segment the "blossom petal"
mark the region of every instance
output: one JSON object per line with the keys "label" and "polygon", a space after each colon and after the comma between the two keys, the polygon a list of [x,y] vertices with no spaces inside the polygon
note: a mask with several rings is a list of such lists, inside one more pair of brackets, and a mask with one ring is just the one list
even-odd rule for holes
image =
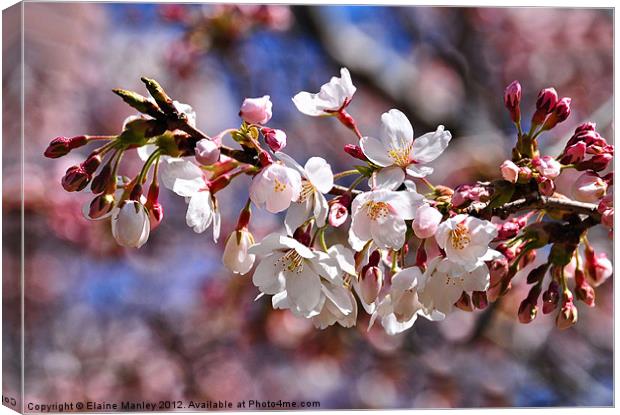
{"label": "blossom petal", "polygon": [[334,183],[333,173],[331,167],[323,158],[317,157],[311,157],[306,163],[304,168],[307,178],[318,191],[324,194],[329,192],[332,188]]}
{"label": "blossom petal", "polygon": [[381,138],[385,147],[392,149],[404,149],[411,145],[413,141],[413,128],[407,117],[400,111],[396,109],[392,109],[381,115],[382,127],[382,134]]}
{"label": "blossom petal", "polygon": [[373,188],[381,188],[385,189],[394,190],[398,188],[403,182],[405,178],[405,174],[402,168],[398,166],[392,166],[390,167],[386,167],[373,172]]}
{"label": "blossom petal", "polygon": [[321,283],[319,277],[309,267],[305,266],[304,267],[300,274],[287,275],[286,280],[286,288],[290,302],[295,304],[299,307],[301,311],[311,311],[318,304],[321,298]]}
{"label": "blossom petal", "polygon": [[365,156],[376,165],[383,167],[391,166],[393,164],[393,160],[389,157],[388,150],[382,142],[374,138],[370,137],[362,137],[359,142],[359,144]]}
{"label": "blossom petal", "polygon": [[370,227],[373,240],[379,248],[385,249],[390,248],[394,250],[400,249],[404,244],[405,240],[406,226],[405,221],[400,217],[393,215],[388,215],[382,220],[372,221]]}
{"label": "blossom petal", "polygon": [[278,262],[285,253],[276,253],[265,258],[259,263],[252,277],[253,284],[262,292],[270,295],[274,295],[284,290],[285,280]]}
{"label": "blossom petal", "polygon": [[416,139],[413,144],[413,157],[416,162],[423,163],[428,163],[440,156],[447,147],[452,137],[450,132],[444,129],[444,125],[440,125],[435,132],[424,134]]}
{"label": "blossom petal", "polygon": [[311,204],[309,199],[304,202],[300,203],[296,202],[291,204],[287,211],[286,217],[284,222],[286,230],[289,235],[293,235],[294,231],[300,226],[309,218],[312,205]]}
{"label": "blossom petal", "polygon": [[192,196],[189,203],[186,218],[187,225],[192,228],[197,233],[201,233],[205,231],[211,223],[213,219],[213,212],[210,192],[199,192]]}
{"label": "blossom petal", "polygon": [[313,203],[314,210],[314,216],[316,219],[317,226],[321,227],[325,226],[327,217],[329,210],[328,204],[326,199],[324,195],[318,192],[314,192],[314,205]]}
{"label": "blossom petal", "polygon": [[349,290],[340,285],[328,284],[323,284],[322,287],[322,291],[326,296],[336,307],[342,314],[347,315],[353,310],[353,305],[351,299],[349,295]]}
{"label": "blossom petal", "polygon": [[302,91],[295,95],[292,99],[295,105],[300,112],[307,115],[312,116],[319,116],[325,114],[322,108],[317,105],[317,98],[316,94],[312,94],[306,91]]}
{"label": "blossom petal", "polygon": [[434,169],[428,166],[422,166],[414,164],[409,164],[406,169],[406,173],[410,176],[416,178],[422,178],[427,176],[433,173]]}

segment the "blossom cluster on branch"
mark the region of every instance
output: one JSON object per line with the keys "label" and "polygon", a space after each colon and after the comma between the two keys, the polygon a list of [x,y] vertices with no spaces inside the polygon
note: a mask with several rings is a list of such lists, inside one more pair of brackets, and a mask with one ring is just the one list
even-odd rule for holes
{"label": "blossom cluster on branch", "polygon": [[[522,130],[521,85],[515,81],[507,87],[503,100],[518,133],[512,156],[498,167],[498,180],[464,184],[454,188],[431,184],[432,164],[447,148],[453,136],[444,126],[416,137],[407,116],[395,108],[382,114],[379,138],[364,136],[348,110],[357,89],[345,67],[316,93],[300,92],[291,99],[299,111],[311,117],[335,118],[353,133],[356,140],[342,149],[355,163],[350,170],[334,173],[328,161],[314,155],[301,164],[284,152],[288,137],[283,130],[267,126],[271,119],[273,107],[269,96],[245,99],[240,108],[241,125],[210,136],[198,129],[194,109],[171,98],[155,80],[142,78],[151,97],[125,90],[113,91],[140,114],[128,117],[117,136],[56,137],[45,151],[46,157],[57,158],[92,142],[103,143],[80,164],[69,168],[61,182],[66,191],[81,191],[89,186],[94,198],[83,211],[88,218],[98,220],[110,217],[113,236],[121,246],[140,248],[163,219],[164,210],[159,201],[159,183],[187,201],[186,224],[199,234],[210,228],[217,243],[220,233],[220,211],[217,194],[241,175],[252,176],[247,202],[239,215],[235,229],[226,237],[222,262],[234,273],[245,275],[255,267],[252,281],[262,296],[270,296],[273,308],[287,309],[322,329],[336,323],[346,327],[355,326],[360,308],[370,315],[370,327],[379,321],[388,334],[397,334],[413,326],[418,317],[440,321],[457,308],[466,311],[485,308],[510,290],[515,275],[533,262],[541,248],[549,246],[547,259],[528,273],[527,282],[531,288],[517,311],[519,322],[529,323],[536,317],[541,304],[543,314],[554,312],[557,326],[564,329],[577,322],[576,300],[594,307],[595,291],[612,273],[612,262],[602,253],[597,253],[587,239],[588,229],[599,224],[613,229],[613,173],[603,174],[613,157],[613,149],[590,122],[578,126],[559,156],[540,155],[537,138],[569,117],[571,98],[559,98],[553,87],[540,91],[527,133]],[[283,231],[275,232],[256,242],[250,230],[252,205],[273,213],[285,212]],[[124,153],[136,149],[145,164],[133,178],[117,174]],[[583,172],[573,185],[572,199],[555,191],[555,179],[569,168]],[[338,227],[348,234],[347,244],[332,243]],[[225,146],[222,139],[229,134],[238,148]],[[348,187],[337,182],[347,176],[356,177]]]}

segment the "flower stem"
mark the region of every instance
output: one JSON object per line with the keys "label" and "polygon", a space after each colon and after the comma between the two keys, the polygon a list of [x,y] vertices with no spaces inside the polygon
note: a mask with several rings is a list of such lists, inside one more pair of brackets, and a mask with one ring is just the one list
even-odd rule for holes
{"label": "flower stem", "polygon": [[352,170],[348,170],[334,174],[333,176],[334,180],[335,180],[348,176],[359,173],[358,170],[354,169],[350,169]]}

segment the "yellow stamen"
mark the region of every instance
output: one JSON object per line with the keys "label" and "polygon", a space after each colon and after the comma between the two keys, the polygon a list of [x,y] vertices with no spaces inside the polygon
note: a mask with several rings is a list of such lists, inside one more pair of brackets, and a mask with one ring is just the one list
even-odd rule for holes
{"label": "yellow stamen", "polygon": [[388,151],[388,154],[395,164],[403,168],[407,166],[411,163],[411,155],[413,144],[409,144],[402,147],[394,148]]}
{"label": "yellow stamen", "polygon": [[368,201],[365,205],[367,212],[368,217],[372,220],[377,220],[386,217],[389,213],[389,206],[386,202],[382,202]]}
{"label": "yellow stamen", "polygon": [[304,264],[303,257],[293,249],[291,249],[276,262],[276,266],[281,266],[283,270],[300,274],[303,272]]}
{"label": "yellow stamen", "polygon": [[277,178],[275,178],[274,191],[277,192],[282,192],[287,189],[287,184],[286,184],[282,182]]}
{"label": "yellow stamen", "polygon": [[299,202],[302,203],[304,202],[313,195],[316,190],[316,188],[309,181],[305,180],[302,182],[302,186],[299,198]]}
{"label": "yellow stamen", "polygon": [[471,238],[469,234],[469,230],[464,223],[459,223],[454,230],[450,230],[450,241],[453,248],[461,250],[468,246],[471,241]]}

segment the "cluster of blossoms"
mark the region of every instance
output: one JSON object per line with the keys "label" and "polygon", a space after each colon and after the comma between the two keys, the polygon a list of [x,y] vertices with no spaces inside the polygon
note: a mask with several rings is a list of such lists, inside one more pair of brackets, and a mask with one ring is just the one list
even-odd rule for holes
{"label": "cluster of blossoms", "polygon": [[[61,183],[67,191],[81,191],[89,185],[94,197],[84,212],[92,220],[111,216],[112,233],[120,245],[140,248],[164,217],[158,198],[160,183],[187,201],[186,224],[199,234],[211,228],[216,243],[220,233],[220,213],[216,194],[240,175],[252,176],[248,199],[225,243],[223,262],[233,273],[245,275],[255,268],[252,279],[261,296],[271,296],[272,306],[312,320],[316,327],[324,328],[337,323],[347,328],[356,325],[359,305],[370,317],[370,327],[378,320],[388,334],[397,334],[413,326],[418,316],[439,321],[457,308],[467,311],[483,309],[509,291],[516,274],[533,263],[540,248],[550,245],[548,259],[528,273],[527,283],[533,285],[517,311],[520,322],[528,323],[536,317],[540,299],[545,315],[557,309],[556,324],[563,329],[577,321],[575,298],[593,307],[594,289],[612,275],[612,264],[604,254],[596,253],[586,238],[588,229],[598,224],[613,227],[612,174],[600,175],[612,158],[613,148],[596,132],[594,124],[581,124],[558,157],[539,155],[537,137],[562,122],[570,115],[570,98],[559,99],[552,87],[541,91],[528,133],[521,129],[521,87],[516,81],[505,90],[505,104],[519,132],[512,158],[500,166],[501,179],[488,183],[463,184],[455,189],[433,184],[426,178],[434,172],[430,164],[446,150],[453,136],[443,127],[416,137],[407,116],[395,108],[382,114],[379,138],[364,136],[347,110],[356,91],[347,68],[342,69],[339,77],[334,77],[316,93],[300,92],[292,98],[299,111],[312,117],[334,117],[355,134],[357,143],[345,145],[344,152],[364,164],[336,174],[322,157],[311,157],[302,165],[284,152],[288,140],[285,131],[267,126],[274,110],[269,96],[245,99],[240,108],[241,126],[209,136],[196,127],[196,115],[190,106],[172,100],[157,82],[143,78],[151,98],[126,90],[114,91],[141,114],[127,118],[118,137],[86,136],[54,139],[44,154],[54,159],[91,142],[104,141],[82,164],[69,168]],[[252,205],[273,213],[286,212],[283,229],[256,242],[250,230]],[[566,168],[585,172],[574,184],[575,201],[556,193],[554,181]],[[119,177],[118,168],[124,153],[136,149],[145,164],[135,177]],[[329,242],[340,232],[347,233],[347,244]],[[229,148],[221,141],[229,134],[240,149]],[[335,183],[348,176],[357,176],[347,188]]]}

